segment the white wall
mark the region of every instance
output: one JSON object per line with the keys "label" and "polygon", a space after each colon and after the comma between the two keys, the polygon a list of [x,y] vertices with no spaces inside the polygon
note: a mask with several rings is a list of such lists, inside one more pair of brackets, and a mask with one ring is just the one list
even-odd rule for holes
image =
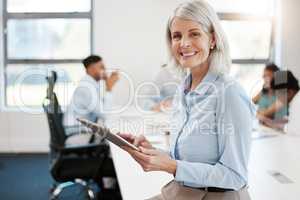
{"label": "white wall", "polygon": [[300,6],[300,0],[282,0],[281,5],[282,9],[281,40],[281,66],[290,70],[294,73],[300,81],[300,36],[300,20],[299,22],[300,14],[299,10]]}
{"label": "white wall", "polygon": [[[300,24],[300,20],[299,22],[300,14],[299,10],[300,6],[300,0],[283,0],[282,3],[282,23],[281,36],[282,40],[281,49],[281,66],[285,67],[293,72],[300,82]],[[287,128],[287,132],[291,134],[296,134],[300,131],[298,130],[299,126],[297,123],[300,120],[296,118],[299,117],[300,104],[294,101],[294,106],[290,106],[294,110],[291,110],[291,123],[288,124]],[[299,94],[295,99],[299,99]]]}
{"label": "white wall", "polygon": [[[95,29],[95,53],[102,55],[108,67],[116,67],[124,71],[129,75],[135,86],[142,82],[151,80],[155,74],[159,69],[160,65],[164,64],[167,60],[165,41],[165,32],[168,17],[179,1],[169,0],[128,0],[124,1],[114,0],[108,1],[95,1],[95,11],[94,15],[95,21],[94,25]],[[116,88],[115,94],[124,98],[115,98],[118,104],[124,105],[127,101],[128,89],[124,89],[129,84],[123,78]]]}

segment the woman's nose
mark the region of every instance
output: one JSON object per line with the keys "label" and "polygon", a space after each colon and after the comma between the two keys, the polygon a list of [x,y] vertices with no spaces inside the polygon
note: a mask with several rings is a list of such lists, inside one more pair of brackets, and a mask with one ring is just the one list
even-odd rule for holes
{"label": "woman's nose", "polygon": [[189,38],[185,37],[183,37],[181,41],[181,47],[186,48],[191,46],[191,40],[190,42]]}

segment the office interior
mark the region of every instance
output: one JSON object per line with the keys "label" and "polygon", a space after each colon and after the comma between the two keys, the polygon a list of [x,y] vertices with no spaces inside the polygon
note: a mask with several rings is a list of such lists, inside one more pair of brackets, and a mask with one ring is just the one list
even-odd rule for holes
{"label": "office interior", "polygon": [[[55,91],[63,112],[67,108],[77,84],[86,72],[81,60],[92,54],[101,56],[109,73],[117,70],[120,77],[112,92],[112,117],[110,121],[116,129],[135,131],[140,129],[129,123],[136,116],[140,119],[146,116],[151,120],[146,121],[154,126],[163,121],[168,123],[169,117],[142,112],[138,109],[132,111],[133,107],[139,106],[135,95],[143,91],[143,84],[154,80],[162,65],[168,64],[169,56],[166,47],[166,24],[171,13],[183,0],[129,0],[125,1],[113,0],[108,1],[94,0],[0,0],[0,9],[0,144],[0,199],[10,200],[21,199],[50,199],[58,185],[62,187],[60,195],[68,190],[80,193],[80,180],[62,180],[57,183],[51,173],[51,153],[49,120],[42,105],[46,96],[49,82],[45,78],[51,76],[51,71],[56,71],[58,77],[55,84]],[[251,99],[262,89],[264,67],[269,63],[274,63],[282,70],[290,70],[296,78],[300,79],[299,53],[300,49],[300,12],[300,0],[207,0],[217,12],[229,41],[232,64],[229,74],[241,84]],[[296,123],[288,124],[282,129],[261,125],[256,121],[257,128],[252,134],[252,147],[249,164],[249,193],[253,200],[271,199],[276,200],[288,199],[293,200],[300,199],[300,152],[298,148],[300,144],[300,126]],[[172,179],[168,174],[161,172],[146,172],[125,152],[116,146],[108,143],[113,164],[109,166],[115,169],[115,180],[111,180],[113,187],[106,198],[98,195],[97,199],[117,199],[132,200],[149,198],[160,192],[160,188]],[[152,132],[153,144],[165,147],[167,143],[163,134],[156,136]],[[293,120],[297,122],[299,107],[293,106]],[[91,190],[101,193],[101,187],[90,183]],[[127,123],[115,122],[120,118],[124,119]],[[77,171],[85,171],[84,167]],[[90,165],[98,162],[93,160]],[[70,197],[64,199],[75,199]]]}

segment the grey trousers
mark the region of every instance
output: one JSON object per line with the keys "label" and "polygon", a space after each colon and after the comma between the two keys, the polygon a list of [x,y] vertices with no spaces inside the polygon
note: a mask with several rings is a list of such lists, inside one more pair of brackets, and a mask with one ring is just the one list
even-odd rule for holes
{"label": "grey trousers", "polygon": [[203,190],[195,189],[187,187],[182,186],[175,181],[171,181],[171,182],[164,186],[161,191],[161,194],[156,196],[149,199],[147,200],[249,200],[251,199],[249,194],[247,188],[242,188],[242,189],[238,191],[218,192],[208,192]]}

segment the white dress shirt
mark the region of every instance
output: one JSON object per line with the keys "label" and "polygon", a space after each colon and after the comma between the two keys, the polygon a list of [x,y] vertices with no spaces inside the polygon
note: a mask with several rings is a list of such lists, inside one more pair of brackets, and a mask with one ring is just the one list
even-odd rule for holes
{"label": "white dress shirt", "polygon": [[71,100],[64,115],[63,122],[64,126],[74,126],[79,125],[79,122],[75,119],[79,118],[83,118],[95,122],[99,119],[104,119],[104,115],[107,108],[111,105],[112,97],[110,92],[106,92],[105,88],[101,86],[100,82],[95,80],[94,78],[87,74],[80,81],[77,87],[74,92]]}

